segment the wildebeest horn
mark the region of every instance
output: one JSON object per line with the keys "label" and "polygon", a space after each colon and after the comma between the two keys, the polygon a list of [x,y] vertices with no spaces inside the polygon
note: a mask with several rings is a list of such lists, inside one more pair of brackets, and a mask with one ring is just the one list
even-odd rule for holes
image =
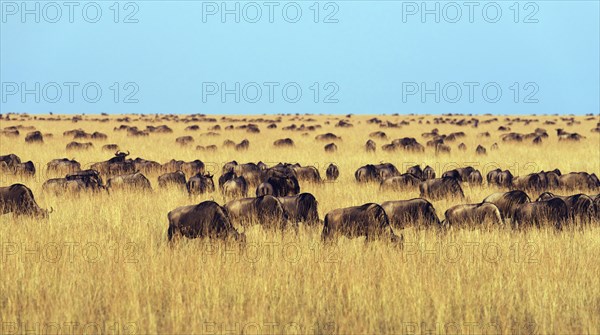
{"label": "wildebeest horn", "polygon": [[130,155],[130,153],[128,149],[126,156]]}
{"label": "wildebeest horn", "polygon": [[50,214],[54,212],[54,210],[52,206],[50,207],[50,211],[48,211],[48,214]]}

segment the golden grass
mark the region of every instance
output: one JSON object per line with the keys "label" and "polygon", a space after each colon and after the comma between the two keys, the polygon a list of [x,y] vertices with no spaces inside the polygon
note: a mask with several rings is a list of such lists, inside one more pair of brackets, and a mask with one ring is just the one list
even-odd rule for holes
{"label": "golden grass", "polygon": [[[564,172],[577,171],[600,172],[600,134],[590,132],[597,121],[579,117],[580,125],[566,126],[559,120],[556,126],[514,123],[511,131],[530,132],[536,127],[546,128],[551,136],[540,146],[502,144],[496,129],[504,120],[477,128],[415,123],[398,129],[384,129],[366,123],[367,116],[352,116],[353,128],[334,128],[335,117],[315,116],[317,122],[289,121],[289,116],[273,131],[260,124],[261,134],[249,134],[242,130],[222,131],[220,137],[199,137],[212,124],[200,123],[201,132],[183,132],[189,124],[157,121],[174,129],[174,134],[153,134],[145,138],[132,138],[111,129],[121,123],[24,121],[0,121],[1,128],[22,123],[55,135],[42,145],[25,145],[23,135],[17,138],[0,137],[0,154],[14,153],[35,163],[39,173],[32,179],[2,175],[2,187],[20,181],[32,189],[40,206],[55,208],[48,221],[0,215],[0,309],[3,333],[23,333],[29,330],[45,333],[67,332],[198,334],[247,333],[325,333],[428,333],[549,333],[600,334],[600,228],[595,228],[557,233],[551,229],[516,232],[502,228],[487,231],[476,229],[458,229],[442,236],[430,231],[404,230],[405,248],[401,252],[380,241],[367,246],[362,240],[341,239],[327,249],[320,242],[320,229],[301,229],[298,235],[269,233],[256,226],[247,230],[248,246],[241,251],[236,245],[185,239],[172,249],[166,244],[167,213],[174,208],[210,199],[224,202],[219,192],[191,198],[178,190],[159,190],[155,175],[148,175],[155,189],[151,194],[125,193],[67,196],[43,194],[40,187],[48,177],[43,168],[52,158],[69,157],[87,164],[109,158],[112,154],[100,151],[101,144],[116,143],[136,156],[164,163],[172,158],[187,160],[200,159],[218,176],[225,161],[297,162],[318,167],[323,177],[330,161],[338,165],[341,173],[337,183],[301,184],[302,191],[313,193],[318,200],[320,217],[332,209],[366,203],[417,197],[419,192],[379,192],[378,185],[356,185],[353,173],[362,164],[384,161],[394,163],[402,172],[415,163],[432,165],[438,174],[457,165],[473,165],[484,173],[493,167],[509,168],[516,175],[557,168]],[[410,135],[425,144],[420,134],[436,127],[443,133],[463,130],[468,136],[452,144],[452,154],[436,156],[429,147],[423,154],[381,152],[379,139],[377,154],[366,154],[362,148],[370,132],[384,130],[391,139]],[[94,141],[96,148],[85,152],[66,152],[62,131],[76,128],[107,133],[108,142]],[[330,131],[342,137],[336,154],[327,154],[313,136]],[[332,123],[304,137],[301,132],[284,132],[280,128],[291,123],[322,124],[328,118]],[[561,127],[588,137],[580,143],[558,143],[554,129]],[[245,138],[250,139],[250,151],[242,152],[220,148],[225,138],[238,142]],[[467,202],[479,202],[496,188],[465,188]],[[296,143],[295,149],[275,149],[271,142],[290,136]],[[190,148],[175,145],[175,137],[190,134],[197,140]],[[445,200],[433,202],[439,216],[456,201]],[[209,153],[193,150],[196,145],[218,144],[218,152]],[[487,147],[488,156],[475,156],[477,143]],[[466,154],[455,149],[462,141],[469,147]],[[490,131],[492,138],[477,138],[476,133]],[[494,141],[500,145],[498,152],[489,150]],[[413,117],[385,117],[395,122]],[[150,123],[130,122],[142,129]],[[223,127],[231,123],[217,122]]]}

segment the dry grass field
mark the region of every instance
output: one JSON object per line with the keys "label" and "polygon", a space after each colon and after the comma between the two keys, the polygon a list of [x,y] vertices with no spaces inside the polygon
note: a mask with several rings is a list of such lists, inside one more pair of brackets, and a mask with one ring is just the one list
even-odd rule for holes
{"label": "dry grass field", "polygon": [[[187,161],[200,159],[215,176],[215,185],[224,162],[290,162],[316,166],[324,178],[327,165],[332,162],[340,167],[339,180],[319,184],[301,183],[301,191],[314,194],[319,203],[320,218],[333,209],[367,203],[416,198],[419,192],[380,192],[378,184],[356,184],[353,171],[367,163],[392,162],[402,172],[414,164],[430,165],[439,173],[460,166],[472,165],[484,174],[495,168],[510,169],[515,176],[557,168],[563,172],[582,171],[600,174],[600,133],[591,132],[600,118],[576,117],[572,126],[557,116],[539,116],[534,123],[513,122],[511,132],[530,133],[537,127],[545,128],[550,136],[538,147],[527,141],[515,144],[501,142],[498,126],[508,124],[504,117],[478,127],[433,123],[434,116],[401,116],[377,116],[393,122],[411,121],[399,128],[382,128],[366,121],[374,116],[351,116],[352,128],[336,128],[337,116],[282,116],[277,129],[267,129],[266,123],[257,123],[262,132],[254,134],[241,129],[217,131],[221,136],[200,136],[216,123],[134,120],[126,124],[143,129],[148,125],[168,125],[174,132],[133,138],[112,129],[124,123],[111,116],[109,122],[93,122],[88,115],[80,121],[0,120],[0,128],[22,124],[53,135],[41,144],[25,144],[23,130],[18,138],[0,137],[0,155],[13,153],[36,164],[35,178],[2,175],[1,187],[20,182],[31,188],[40,207],[54,209],[48,220],[0,215],[0,310],[2,334],[20,333],[217,334],[498,334],[600,334],[600,226],[558,232],[551,228],[514,231],[507,227],[455,229],[445,233],[404,229],[404,248],[399,250],[382,241],[366,245],[362,239],[339,238],[333,246],[324,247],[320,239],[321,227],[274,233],[256,226],[246,229],[247,245],[243,250],[233,243],[182,239],[172,248],[167,243],[167,213],[177,207],[211,199],[223,204],[219,191],[194,197],[176,189],[158,189],[157,174],[147,175],[155,189],[151,192],[123,192],[58,196],[41,192],[44,180],[60,176],[46,174],[45,164],[55,158],[74,158],[84,166],[111,158],[113,153],[100,150],[103,144],[114,143],[131,152],[130,158],[141,157],[163,163],[173,158]],[[468,136],[451,143],[452,153],[436,155],[428,146],[424,153],[383,152],[380,146],[396,138],[409,136],[426,145],[421,134],[437,127],[442,134],[463,130]],[[63,137],[62,132],[76,128],[108,134],[107,141],[91,140],[95,148],[85,151],[66,151],[65,146],[73,138]],[[464,186],[467,203],[475,203],[499,189],[485,185],[481,187]],[[330,132],[342,137],[336,153],[326,153],[314,136]],[[372,131],[384,131],[390,140],[377,140],[377,153],[366,153],[363,146]],[[221,147],[224,140],[250,140],[250,150],[241,152]],[[558,142],[556,127],[587,137],[579,142]],[[315,131],[285,131],[280,128],[289,124],[324,125]],[[432,201],[440,218],[456,200]],[[274,148],[273,141],[289,137],[295,141],[295,148]],[[194,145],[183,147],[175,143],[176,136],[193,135]],[[218,145],[217,152],[196,151],[196,145]],[[479,143],[488,149],[486,157],[474,154]],[[252,117],[245,122],[216,121],[221,126],[247,124]],[[183,131],[190,124],[199,124],[200,131]],[[456,150],[460,142],[466,143],[467,152]],[[489,130],[491,138],[476,136]],[[497,141],[499,149],[491,152],[490,148]],[[555,125],[543,124],[547,120],[557,120]]]}

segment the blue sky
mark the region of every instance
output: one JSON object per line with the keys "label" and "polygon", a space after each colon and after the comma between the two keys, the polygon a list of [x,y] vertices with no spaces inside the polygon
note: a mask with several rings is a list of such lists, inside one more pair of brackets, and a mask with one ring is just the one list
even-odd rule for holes
{"label": "blue sky", "polygon": [[123,1],[114,6],[114,1],[77,2],[71,7],[58,3],[27,1],[1,1],[0,42],[1,111],[39,113],[197,113],[220,114],[325,113],[348,114],[412,113],[575,114],[596,113],[600,111],[599,1],[475,2],[468,6],[463,2],[341,1],[250,2],[152,1]]}

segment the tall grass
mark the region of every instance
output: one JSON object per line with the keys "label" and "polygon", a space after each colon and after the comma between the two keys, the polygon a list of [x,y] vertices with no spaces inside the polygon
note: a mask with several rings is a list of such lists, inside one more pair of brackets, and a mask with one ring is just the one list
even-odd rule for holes
{"label": "tall grass", "polygon": [[[2,176],[2,187],[19,181],[32,189],[40,206],[55,209],[47,222],[8,214],[0,217],[0,311],[3,333],[45,332],[166,334],[279,333],[401,333],[538,333],[600,334],[600,228],[558,232],[548,228],[517,233],[507,228],[483,229],[455,229],[445,234],[404,229],[405,248],[400,251],[381,241],[366,246],[363,240],[340,239],[328,248],[320,243],[320,229],[302,227],[299,232],[273,233],[254,226],[246,230],[248,243],[245,249],[219,241],[183,240],[172,248],[166,243],[167,213],[177,207],[211,199],[223,203],[219,191],[191,198],[177,189],[158,189],[156,175],[149,175],[154,192],[117,192],[109,194],[58,195],[44,194],[40,186],[49,176],[42,170],[52,158],[69,157],[86,164],[110,158],[113,154],[99,150],[103,143],[117,143],[134,158],[138,156],[163,163],[173,158],[186,160],[201,159],[218,178],[222,164],[229,161],[297,162],[318,167],[323,177],[330,161],[338,165],[341,173],[338,182],[315,184],[301,183],[302,191],[313,193],[318,200],[320,217],[332,209],[366,203],[418,197],[418,192],[380,192],[377,184],[359,185],[354,182],[354,171],[363,164],[382,161],[394,163],[402,172],[415,163],[432,165],[438,174],[454,166],[473,165],[484,173],[496,167],[509,168],[516,175],[557,168],[564,172],[577,171],[600,172],[600,135],[589,132],[598,120],[577,119],[582,123],[568,127],[560,119],[555,127],[539,123],[510,125],[514,132],[531,132],[537,126],[546,128],[551,136],[540,146],[502,143],[497,128],[503,121],[476,128],[428,124],[432,116],[399,128],[382,129],[365,121],[369,118],[352,116],[353,128],[335,128],[333,117],[315,116],[316,122],[291,121],[286,117],[276,130],[260,124],[261,134],[249,134],[242,130],[222,131],[220,137],[200,136],[210,124],[200,123],[200,132],[183,132],[189,124],[159,121],[154,124],[168,124],[175,133],[134,139],[112,129],[120,122],[97,122],[1,121],[1,127],[25,123],[53,136],[40,145],[25,144],[24,137],[0,139],[0,154],[14,153],[35,163],[39,173],[33,178]],[[420,134],[437,126],[442,134],[462,130],[468,135],[452,144],[451,154],[438,156],[428,147],[424,153],[382,153],[379,139],[377,154],[366,154],[362,148],[370,132],[384,130],[391,139],[410,135],[425,144]],[[93,141],[96,148],[85,152],[66,152],[63,131],[76,128],[109,134],[109,141]],[[221,148],[215,153],[195,151],[195,145],[221,144],[226,138],[239,142],[245,138],[250,139],[250,151],[242,152]],[[327,154],[313,136],[329,131],[342,137],[337,154]],[[328,119],[332,123],[306,135],[279,129],[291,123],[322,124]],[[554,131],[556,126],[588,137],[580,143],[558,143]],[[478,202],[498,189],[466,186],[466,202]],[[274,149],[272,141],[290,136],[296,144],[293,149]],[[197,141],[190,147],[176,146],[174,138],[190,133]],[[440,218],[456,200],[433,201]],[[475,156],[477,143],[488,148],[488,156]],[[466,153],[455,149],[462,141],[469,147]],[[488,130],[493,136],[481,139],[475,135]],[[144,129],[147,122],[135,121],[130,123]],[[489,151],[495,141],[501,148],[497,151]],[[394,122],[412,117],[387,117]],[[231,123],[218,122],[222,128]]]}

